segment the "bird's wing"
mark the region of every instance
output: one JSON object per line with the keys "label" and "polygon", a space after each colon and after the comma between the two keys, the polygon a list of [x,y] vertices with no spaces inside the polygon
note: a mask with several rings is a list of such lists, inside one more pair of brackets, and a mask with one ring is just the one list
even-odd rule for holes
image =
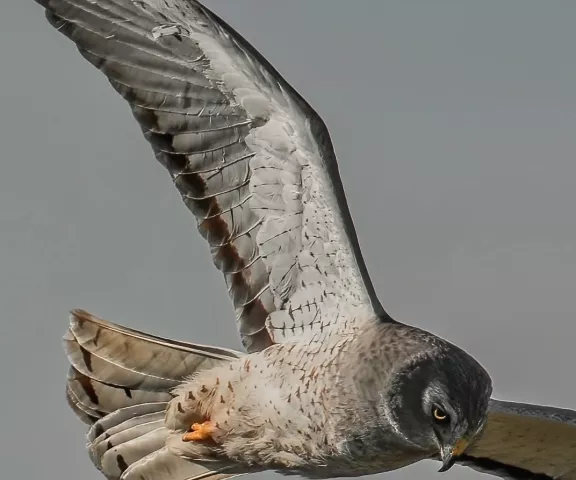
{"label": "bird's wing", "polygon": [[487,424],[481,437],[473,444],[459,462],[477,470],[507,479],[547,479],[576,480],[576,411],[550,407],[492,400]]}
{"label": "bird's wing", "polygon": [[258,351],[271,344],[323,330],[327,324],[321,309],[339,312],[334,304],[359,306],[385,321],[392,321],[379,304],[363,262],[338,171],[335,155],[326,126],[312,108],[246,40],[196,0],[35,0],[46,8],[50,23],[75,42],[81,54],[107,76],[114,89],[126,99],[160,163],[167,168],[186,205],[197,218],[200,232],[209,243],[216,267],[223,272],[236,312],[240,333],[248,351]]}

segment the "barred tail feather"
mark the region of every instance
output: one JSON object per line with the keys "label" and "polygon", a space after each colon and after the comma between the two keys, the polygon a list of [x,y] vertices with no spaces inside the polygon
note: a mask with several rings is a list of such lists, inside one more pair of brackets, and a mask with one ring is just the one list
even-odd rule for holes
{"label": "barred tail feather", "polygon": [[218,480],[235,475],[234,466],[223,462],[187,459],[170,454],[164,445],[170,431],[164,427],[165,409],[172,396],[171,392],[183,379],[196,372],[239,358],[241,353],[221,348],[174,341],[154,336],[107,322],[81,310],[73,310],[71,314],[70,326],[64,338],[65,349],[70,363],[66,391],[68,403],[79,418],[91,426],[88,435],[88,450],[93,463],[110,480],[182,480],[203,479]]}
{"label": "barred tail feather", "polygon": [[234,465],[217,462],[190,461],[182,457],[175,456],[169,452],[166,446],[144,457],[141,461],[131,465],[122,476],[122,480],[199,480],[203,479],[210,480],[220,480],[241,474],[242,472],[236,471]]}

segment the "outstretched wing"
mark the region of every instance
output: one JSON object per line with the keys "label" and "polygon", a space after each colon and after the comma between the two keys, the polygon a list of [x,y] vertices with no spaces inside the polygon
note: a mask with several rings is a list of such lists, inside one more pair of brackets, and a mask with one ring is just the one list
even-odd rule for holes
{"label": "outstretched wing", "polygon": [[322,120],[257,51],[216,15],[194,0],[35,0],[46,8],[50,23],[75,42],[82,55],[105,74],[116,91],[126,99],[159,161],[167,168],[186,205],[197,218],[200,232],[210,245],[215,265],[222,271],[236,310],[240,334],[250,352],[298,336],[316,334],[339,316],[337,305],[365,307],[385,321],[392,321],[379,305],[364,265],[345,198],[330,137]]}
{"label": "outstretched wing", "polygon": [[576,412],[550,407],[492,400],[488,422],[482,436],[470,448],[460,462],[477,470],[503,478],[518,480],[522,479],[549,480],[555,479],[568,480],[576,480]]}

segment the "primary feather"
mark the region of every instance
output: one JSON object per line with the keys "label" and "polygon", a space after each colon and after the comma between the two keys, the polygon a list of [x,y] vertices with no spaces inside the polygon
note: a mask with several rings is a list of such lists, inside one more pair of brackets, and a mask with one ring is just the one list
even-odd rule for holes
{"label": "primary feather", "polygon": [[46,8],[50,23],[74,41],[83,56],[105,74],[115,90],[127,101],[160,163],[166,167],[185,203],[198,220],[198,228],[210,246],[215,265],[222,272],[235,307],[241,337],[249,352],[301,336],[312,337],[324,329],[321,313],[336,309],[341,302],[369,306],[384,320],[390,321],[375,295],[364,265],[345,198],[329,133],[320,117],[259,53],[223,21],[195,0],[36,0]]}
{"label": "primary feather", "polygon": [[544,480],[549,479],[576,480],[576,411],[544,406],[492,400],[487,426],[483,434],[467,453],[462,463],[480,471],[508,479],[527,479]]}
{"label": "primary feather", "polygon": [[[71,365],[66,390],[69,404],[82,420],[91,425],[88,450],[96,466],[111,480],[214,480],[267,467],[300,468],[311,476],[354,475],[396,468],[432,454],[425,449],[411,450],[416,441],[392,423],[384,423],[394,409],[412,402],[419,409],[420,399],[393,398],[388,406],[375,402],[388,383],[398,365],[425,357],[437,368],[437,359],[431,352],[441,340],[393,321],[379,304],[366,270],[346,202],[328,130],[314,110],[246,40],[196,0],[35,0],[45,7],[48,21],[76,44],[81,54],[107,77],[113,88],[126,100],[158,160],[168,171],[185,204],[197,218],[199,231],[209,244],[215,266],[223,273],[236,313],[241,338],[251,356],[241,363],[242,354],[224,349],[167,340],[105,322],[82,311],[74,311],[64,345]],[[576,437],[575,412],[560,413],[547,407],[511,405],[493,401],[485,433],[461,460],[468,465],[507,478],[575,479]],[[187,421],[210,411],[238,427],[237,437],[221,448],[184,444],[180,438]],[[462,404],[486,404],[466,397],[466,381],[453,389]],[[252,392],[266,381],[265,395],[255,396]],[[415,420],[414,412],[401,411],[406,422]],[[194,395],[196,386],[206,393],[199,401]],[[467,360],[459,367],[480,370]],[[227,371],[229,388],[219,384]],[[408,391],[418,391],[422,385],[410,383]],[[245,399],[236,393],[244,388]]]}

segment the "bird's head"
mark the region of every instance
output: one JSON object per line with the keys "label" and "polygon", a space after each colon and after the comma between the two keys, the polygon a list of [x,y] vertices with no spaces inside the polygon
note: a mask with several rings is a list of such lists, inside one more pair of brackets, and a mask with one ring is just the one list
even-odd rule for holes
{"label": "bird's head", "polygon": [[480,433],[486,421],[489,401],[492,390],[491,379],[482,366],[462,350],[450,344],[444,344],[425,354],[417,354],[406,362],[396,371],[387,395],[387,416],[395,432],[414,447],[440,457],[443,464],[440,471],[447,471]]}

